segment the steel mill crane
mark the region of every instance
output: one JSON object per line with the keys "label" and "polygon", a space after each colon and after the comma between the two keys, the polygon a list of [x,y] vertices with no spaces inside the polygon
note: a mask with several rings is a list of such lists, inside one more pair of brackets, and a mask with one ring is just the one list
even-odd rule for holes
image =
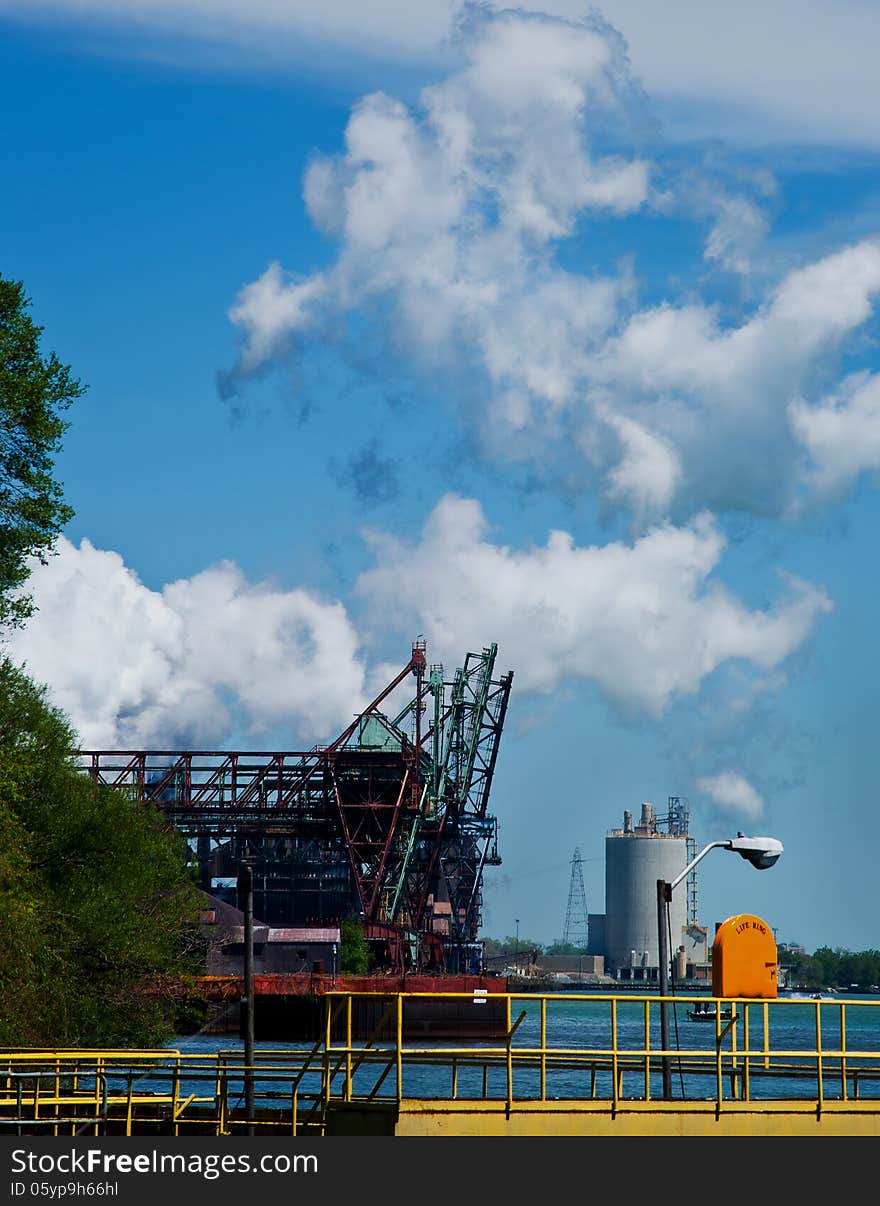
{"label": "steel mill crane", "polygon": [[[332,743],[303,752],[128,750],[79,751],[82,768],[96,781],[128,793],[135,800],[151,800],[186,838],[204,890],[219,880],[233,879],[244,860],[252,866],[255,916],[273,926],[325,923],[354,915],[363,919],[376,961],[390,968],[436,969],[459,973],[481,970],[478,935],[481,922],[483,870],[498,863],[497,821],[488,804],[514,672],[495,677],[496,644],[466,655],[463,666],[447,681],[441,665],[427,665],[425,641],[414,641],[409,662]],[[389,707],[408,679],[416,680],[411,699],[402,707]]]}

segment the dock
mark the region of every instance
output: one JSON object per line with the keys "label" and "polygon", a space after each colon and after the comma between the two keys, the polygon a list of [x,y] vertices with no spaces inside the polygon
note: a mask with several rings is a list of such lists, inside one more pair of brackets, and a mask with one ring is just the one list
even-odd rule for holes
{"label": "dock", "polygon": [[[259,1049],[247,1066],[241,1048],[202,1053],[179,1051],[8,1051],[0,1053],[0,1123],[5,1134],[80,1135],[322,1136],[379,1134],[391,1136],[487,1135],[691,1135],[880,1136],[880,1002],[729,1001],[734,1020],[699,1027],[691,1048],[664,1051],[656,1042],[661,998],[612,995],[455,994],[460,1009],[478,1012],[493,1004],[505,1018],[502,1040],[426,1042],[404,1038],[406,1008],[430,1002],[432,994],[388,992],[371,1036],[354,1037],[360,994],[336,991],[324,994],[322,1032],[311,1044]],[[581,1042],[561,1014],[587,999],[596,1017],[582,1024]],[[805,1044],[791,1045],[792,1009],[808,1019]],[[661,1077],[664,1059],[673,1069],[674,1099],[662,1098]]]}

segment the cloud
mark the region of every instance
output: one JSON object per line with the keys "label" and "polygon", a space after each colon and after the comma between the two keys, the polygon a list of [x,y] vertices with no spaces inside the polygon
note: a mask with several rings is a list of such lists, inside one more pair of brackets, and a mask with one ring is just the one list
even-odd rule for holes
{"label": "cloud", "polygon": [[707,239],[704,254],[705,259],[718,261],[722,266],[736,273],[747,274],[752,270],[755,256],[764,240],[768,230],[767,218],[754,203],[743,197],[724,197],[719,200],[714,222]]}
{"label": "cloud", "polygon": [[[872,49],[880,37],[880,11],[858,0],[845,0],[830,7],[821,0],[775,0],[771,6],[756,0],[741,0],[734,6],[715,6],[711,23],[700,0],[666,0],[661,23],[652,8],[637,0],[605,0],[600,6],[606,18],[624,31],[645,86],[662,99],[667,120],[679,137],[745,139],[762,147],[783,141],[817,145],[878,145],[878,131],[871,118],[880,100],[880,85],[872,64]],[[551,0],[550,11],[566,13],[578,8],[578,0]]]}
{"label": "cloud", "polygon": [[[233,378],[240,381],[291,355],[343,344],[347,322],[352,340],[379,348],[383,371],[412,371],[462,397],[461,416],[477,435],[485,457],[526,462],[545,477],[575,450],[581,460],[581,489],[600,489],[609,508],[628,513],[637,532],[666,517],[680,521],[703,509],[782,515],[816,478],[804,475],[803,446],[789,415],[792,401],[812,405],[870,319],[880,287],[880,239],[866,238],[789,270],[770,282],[751,273],[769,224],[759,202],[776,187],[765,173],[740,173],[711,155],[700,168],[658,165],[633,150],[643,100],[620,36],[597,17],[577,21],[465,4],[456,31],[463,64],[423,91],[416,107],[381,92],[362,97],[351,113],[340,154],[315,158],[304,177],[304,199],[313,223],[339,246],[335,261],[314,276],[288,275],[277,261],[241,290],[228,314],[242,336]],[[597,231],[639,212],[679,219],[686,208],[706,238],[697,271],[713,265],[748,278],[749,309],[733,312],[696,297],[640,305],[635,261],[604,264]]]}
{"label": "cloud", "polygon": [[660,525],[630,544],[578,547],[566,531],[551,531],[545,546],[520,550],[492,543],[485,515],[477,501],[447,494],[436,506],[415,545],[381,533],[368,534],[376,566],[360,575],[356,589],[379,626],[422,631],[442,661],[464,648],[480,648],[490,634],[515,672],[518,690],[546,693],[578,680],[592,682],[613,705],[626,713],[659,718],[677,698],[695,694],[718,666],[737,659],[761,674],[775,669],[810,636],[820,616],[832,607],[824,593],[806,584],[790,580],[787,597],[768,610],[751,610],[714,577],[725,544],[715,522],[705,513],[686,526]]}
{"label": "cloud", "polygon": [[735,771],[727,770],[713,776],[698,778],[696,785],[697,789],[706,795],[724,812],[734,817],[750,823],[762,822],[766,815],[766,805],[764,800],[749,782],[741,775]]}
{"label": "cloud", "polygon": [[794,432],[808,454],[810,462],[806,476],[809,485],[819,498],[841,493],[863,473],[880,469],[880,376],[864,373],[851,374],[841,383],[837,392],[822,399],[812,406],[799,399],[790,403],[789,414]]}
{"label": "cloud", "polygon": [[225,561],[155,592],[146,587],[116,552],[97,549],[86,539],[77,547],[62,537],[57,554],[46,566],[35,565],[28,585],[39,609],[26,628],[10,635],[6,651],[36,679],[49,685],[53,702],[69,716],[84,748],[194,748],[219,745],[234,732],[240,740],[282,727],[290,727],[290,749],[323,738],[346,725],[362,703],[365,675],[357,638],[342,603],[323,601],[307,589],[281,590],[264,583],[250,584],[235,563]]}
{"label": "cloud", "polygon": [[448,357],[451,344],[478,360],[500,396],[510,384],[525,386],[548,409],[570,397],[572,380],[568,357],[573,345],[587,346],[604,336],[615,321],[619,295],[629,289],[629,278],[585,279],[559,270],[550,253],[554,242],[571,234],[583,213],[623,215],[637,210],[647,199],[650,165],[637,157],[592,152],[588,136],[622,115],[630,85],[621,43],[595,21],[559,22],[538,15],[467,6],[458,32],[465,66],[423,92],[418,112],[382,92],[364,97],[354,108],[345,133],[345,150],[336,157],[317,157],[306,174],[303,197],[316,227],[341,242],[336,264],[318,277],[285,281],[277,263],[241,291],[229,314],[243,335],[239,371],[258,370],[290,337],[318,328],[343,313],[391,304],[398,348],[414,347],[426,366]]}
{"label": "cloud", "polygon": [[633,508],[638,519],[665,513],[673,499],[681,476],[681,465],[677,453],[668,441],[651,433],[634,421],[622,415],[606,412],[606,422],[618,433],[622,450],[621,460],[609,471],[609,497],[623,499]]}
{"label": "cloud", "polygon": [[249,340],[242,353],[240,369],[243,374],[251,372],[280,351],[292,333],[306,329],[310,323],[310,307],[325,292],[325,284],[320,274],[303,280],[293,278],[285,280],[280,264],[274,261],[259,279],[241,290],[237,302],[229,311],[229,319],[249,332]]}
{"label": "cloud", "polygon": [[[866,239],[789,272],[763,302],[740,324],[724,324],[713,307],[697,302],[679,306],[663,304],[631,314],[620,332],[610,337],[588,367],[588,374],[610,399],[606,407],[625,414],[674,449],[681,465],[676,502],[683,506],[707,506],[712,510],[743,509],[768,514],[785,512],[803,484],[801,448],[790,423],[789,404],[817,386],[834,367],[848,339],[869,319],[880,284],[880,239]],[[630,491],[638,499],[638,480]]]}
{"label": "cloud", "polygon": [[703,229],[703,258],[708,264],[745,277],[757,272],[763,278],[765,267],[762,256],[770,229],[769,208],[774,206],[780,191],[776,177],[765,165],[753,166],[746,158],[714,140],[709,146],[700,152],[676,153],[667,145],[665,149],[666,164],[661,160],[651,200],[654,211],[660,215],[698,223]]}
{"label": "cloud", "polygon": [[[663,102],[667,123],[677,136],[746,138],[761,144],[784,139],[802,143],[878,146],[878,131],[873,116],[880,105],[880,84],[874,66],[873,49],[880,40],[880,13],[862,0],[840,0],[832,6],[817,0],[776,0],[772,7],[755,0],[716,10],[710,23],[699,0],[665,0],[662,23],[642,0],[606,0],[599,6],[605,18],[625,33],[644,85]],[[272,59],[313,69],[317,60],[325,71],[340,70],[343,57],[350,73],[367,57],[383,64],[385,73],[414,61],[435,65],[448,59],[447,35],[450,13],[463,6],[444,0],[369,0],[369,20],[365,20],[363,0],[253,0],[245,6],[237,0],[0,0],[0,12],[31,22],[47,18],[109,31],[134,56],[155,53],[150,33],[179,41],[175,58],[186,60],[186,47],[219,47],[262,68]],[[587,9],[582,0],[544,0],[543,11],[558,18],[578,18]]]}
{"label": "cloud", "polygon": [[678,698],[695,695],[718,668],[732,662],[766,678],[808,639],[830,602],[820,590],[790,579],[785,598],[766,610],[751,610],[715,577],[725,543],[713,519],[704,513],[685,526],[659,525],[632,543],[577,547],[568,532],[552,531],[544,546],[517,549],[493,543],[479,503],[449,494],[437,503],[415,545],[383,532],[365,533],[373,564],[357,579],[358,629],[342,602],[320,599],[313,591],[249,583],[235,563],[225,561],[154,591],[145,586],[117,553],[61,539],[47,566],[35,565],[29,584],[39,610],[25,629],[9,634],[6,651],[36,679],[49,685],[53,702],[68,714],[84,748],[206,748],[290,731],[289,748],[301,748],[338,731],[401,667],[367,656],[391,635],[426,637],[432,660],[458,666],[465,651],[497,642],[505,665],[514,668],[518,692],[544,695],[581,682],[592,683],[621,714],[659,719]]}
{"label": "cloud", "polygon": [[302,62],[317,46],[398,61],[401,57],[435,55],[448,27],[448,8],[444,0],[427,0],[415,10],[407,0],[370,0],[369,20],[364,20],[364,5],[353,0],[330,0],[318,6],[311,0],[251,0],[245,7],[237,0],[0,0],[0,11],[34,21],[43,17],[103,26],[123,39],[137,37],[131,51],[148,56],[154,48],[149,39],[150,33],[189,40],[195,45],[227,46],[241,56],[254,58],[263,65],[268,57]]}

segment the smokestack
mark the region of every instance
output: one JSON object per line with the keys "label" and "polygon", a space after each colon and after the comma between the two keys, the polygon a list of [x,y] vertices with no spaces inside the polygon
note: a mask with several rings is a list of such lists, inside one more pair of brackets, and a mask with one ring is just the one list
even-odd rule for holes
{"label": "smokestack", "polygon": [[624,810],[624,834],[632,834],[632,812],[628,810]]}

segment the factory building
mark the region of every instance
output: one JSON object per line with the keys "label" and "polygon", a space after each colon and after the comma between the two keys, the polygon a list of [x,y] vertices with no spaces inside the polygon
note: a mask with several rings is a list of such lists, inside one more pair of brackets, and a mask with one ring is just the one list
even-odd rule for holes
{"label": "factory building", "polygon": [[[605,914],[589,915],[589,953],[604,956],[606,973],[620,982],[656,983],[658,979],[658,936],[657,881],[677,879],[694,855],[695,843],[688,831],[688,813],[679,797],[670,797],[666,817],[658,817],[652,802],[643,802],[637,823],[629,810],[624,811],[623,827],[608,831],[605,846]],[[669,916],[674,978],[704,980],[708,975],[707,933],[696,921],[696,878],[693,872],[675,893],[669,906]]]}

